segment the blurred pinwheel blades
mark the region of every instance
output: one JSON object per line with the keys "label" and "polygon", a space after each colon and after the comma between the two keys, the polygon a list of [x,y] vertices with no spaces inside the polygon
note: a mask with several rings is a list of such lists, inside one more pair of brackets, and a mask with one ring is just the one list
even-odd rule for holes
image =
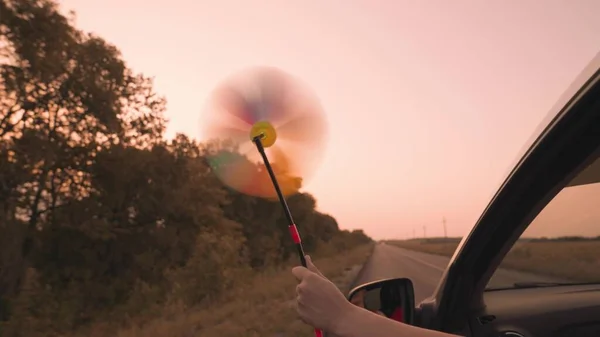
{"label": "blurred pinwheel blades", "polygon": [[270,67],[258,67],[242,71],[228,78],[215,89],[211,95],[206,109],[202,117],[201,135],[203,139],[224,142],[229,142],[235,145],[235,150],[224,150],[215,153],[209,161],[217,176],[228,186],[243,193],[264,198],[275,198],[276,194],[267,171],[251,138],[252,127],[258,123],[268,123],[274,127],[276,135],[276,143],[266,151],[284,195],[296,194],[301,186],[316,170],[324,152],[327,140],[328,127],[324,113],[318,98],[298,79],[276,68]]}

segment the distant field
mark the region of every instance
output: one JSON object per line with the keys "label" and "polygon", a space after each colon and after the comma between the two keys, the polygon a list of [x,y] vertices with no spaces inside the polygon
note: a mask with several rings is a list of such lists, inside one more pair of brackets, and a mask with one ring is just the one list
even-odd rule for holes
{"label": "distant field", "polygon": [[[115,333],[111,327],[94,326],[88,331],[69,337],[98,337],[102,336],[129,337],[197,336],[216,337],[261,337],[266,336],[307,337],[314,336],[313,329],[299,320],[295,308],[295,295],[296,280],[291,274],[291,266],[279,270],[257,275],[249,280],[245,287],[230,290],[230,296],[221,300],[210,308],[185,310],[177,307],[166,307],[158,319],[135,323],[128,327],[124,327]],[[349,285],[358,270],[370,255],[373,245],[367,244],[328,258],[316,259],[315,263],[325,275],[338,285],[342,291],[346,292]]]}
{"label": "distant field", "polygon": [[[542,275],[559,277],[581,282],[596,282],[600,280],[600,239],[592,240],[554,240],[534,241],[524,240],[517,243],[508,254],[502,264],[503,268],[526,271]],[[460,242],[460,238],[419,239],[400,241],[387,241],[388,243],[404,248],[438,255],[451,256]]]}

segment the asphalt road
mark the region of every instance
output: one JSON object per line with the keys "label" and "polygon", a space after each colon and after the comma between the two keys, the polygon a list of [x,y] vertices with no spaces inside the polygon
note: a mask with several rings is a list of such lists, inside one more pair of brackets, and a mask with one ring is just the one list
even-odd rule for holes
{"label": "asphalt road", "polygon": [[[450,260],[448,257],[441,256],[417,252],[400,248],[389,244],[380,243],[375,246],[373,253],[357,276],[353,286],[383,278],[396,278],[403,277],[410,278],[413,282],[415,294],[415,303],[417,304],[432,294]],[[518,271],[498,269],[490,282],[490,286],[509,286],[516,282],[562,282],[560,280]]]}

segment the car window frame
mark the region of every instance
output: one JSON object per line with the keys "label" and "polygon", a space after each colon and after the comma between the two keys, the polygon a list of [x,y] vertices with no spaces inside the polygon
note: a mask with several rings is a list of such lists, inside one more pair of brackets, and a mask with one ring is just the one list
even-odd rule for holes
{"label": "car window frame", "polygon": [[[589,164],[590,156],[600,147],[600,137],[592,138],[598,134],[594,128],[600,126],[600,115],[593,109],[600,108],[600,52],[574,83],[582,83],[579,88],[562,107],[550,123],[519,162],[496,194],[471,232],[462,241],[450,262],[433,296],[421,304],[421,315],[427,320],[426,324],[436,329],[449,332],[456,332],[463,328],[467,321],[468,312],[482,308],[484,290],[489,280],[505,256],[536,216],[569,181]],[[532,198],[524,203],[519,204],[516,196]],[[582,147],[573,148],[583,140],[588,141]],[[545,181],[541,179],[540,174],[544,175]],[[594,72],[589,73],[593,65]],[[490,238],[500,241],[493,242]]]}
{"label": "car window frame", "polygon": [[[502,268],[502,264],[508,255],[516,245],[536,219],[557,196],[559,196],[562,191],[567,188],[578,188],[576,187],[596,184],[600,184],[600,181],[587,182],[573,185],[574,181],[579,179],[582,173],[592,166],[599,167],[600,165],[600,147],[598,150],[591,154],[580,167],[580,169],[576,170],[575,177],[560,189],[558,193],[548,201],[545,205],[528,224],[526,224],[525,228],[521,234],[500,261],[496,269],[492,273],[483,291],[485,292],[510,290],[515,289],[523,289],[515,286],[488,287],[494,276],[497,271]],[[548,282],[544,287],[574,286],[579,285],[588,285],[595,284],[600,285],[600,279],[593,282],[590,281],[586,282],[585,281],[579,282],[575,281],[569,282],[564,281]],[[553,278],[560,279],[560,277],[549,276],[547,278]],[[527,279],[522,282],[528,283]],[[532,284],[537,283],[532,280]]]}

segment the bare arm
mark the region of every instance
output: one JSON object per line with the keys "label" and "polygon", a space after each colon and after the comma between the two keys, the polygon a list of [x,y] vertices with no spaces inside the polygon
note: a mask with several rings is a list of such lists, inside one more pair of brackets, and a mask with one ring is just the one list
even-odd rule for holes
{"label": "bare arm", "polygon": [[413,326],[395,321],[388,318],[358,307],[352,306],[353,308],[349,310],[343,319],[339,320],[339,326],[335,327],[334,335],[341,337],[455,337],[457,336],[441,332]]}
{"label": "bare arm", "polygon": [[314,327],[320,328],[337,337],[457,337],[446,333],[416,327],[395,321],[357,306],[348,301],[335,284],[325,278],[314,265],[309,257],[307,257],[307,267],[296,267],[291,271],[300,282],[296,289],[297,295],[297,310],[301,319],[306,323]]}

